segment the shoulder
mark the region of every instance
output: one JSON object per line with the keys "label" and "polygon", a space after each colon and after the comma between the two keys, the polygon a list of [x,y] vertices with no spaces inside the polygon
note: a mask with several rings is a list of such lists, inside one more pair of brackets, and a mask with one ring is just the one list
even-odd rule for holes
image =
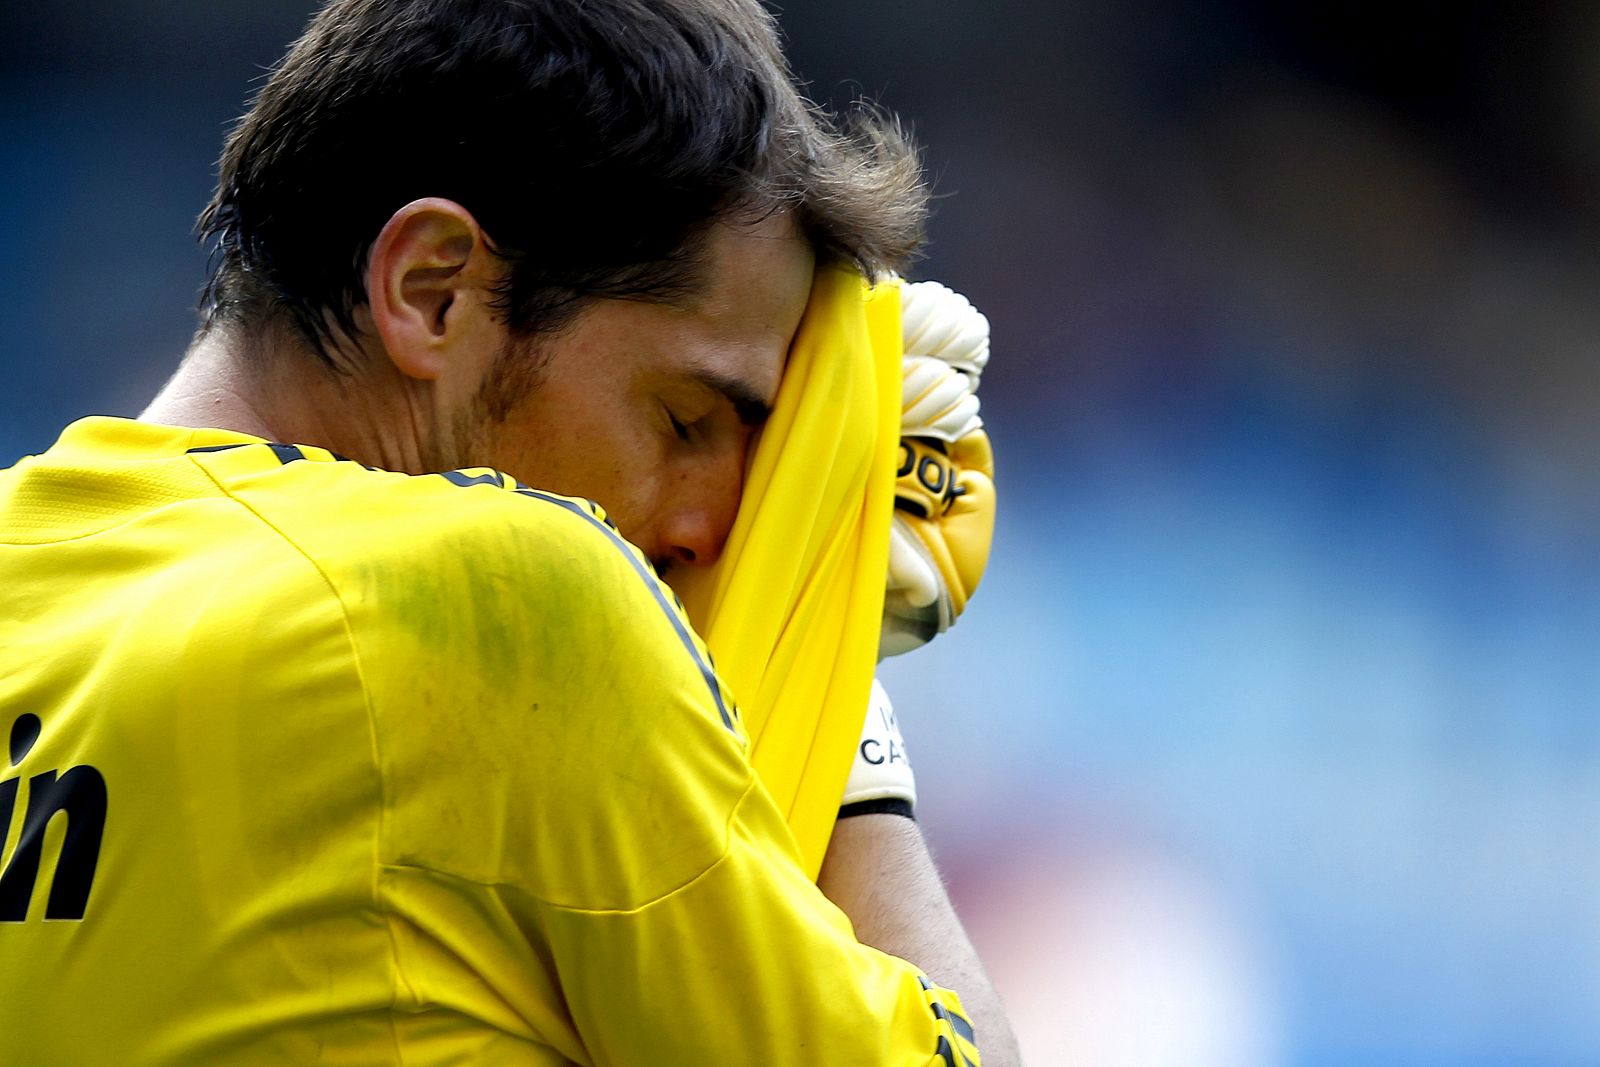
{"label": "shoulder", "polygon": [[405,608],[434,591],[465,595],[508,622],[524,608],[585,593],[590,601],[618,598],[628,602],[656,600],[657,585],[651,565],[622,538],[595,503],[534,490],[497,471],[481,468],[415,476],[368,468],[316,447],[266,443],[193,450],[191,456],[224,492],[292,544],[354,600]]}
{"label": "shoulder", "polygon": [[544,648],[559,653],[571,670],[591,659],[614,663],[620,655],[645,664],[658,660],[691,674],[729,728],[735,715],[711,668],[709,657],[672,591],[659,581],[650,562],[621,536],[596,503],[537,490],[487,467],[416,476],[371,469],[311,446],[263,444],[192,450],[192,457],[221,489],[308,558],[338,595],[358,634],[409,636],[501,672]]}
{"label": "shoulder", "polygon": [[438,558],[436,550],[454,545],[485,552],[503,541],[511,550],[533,538],[543,546],[569,540],[573,551],[599,551],[616,532],[595,504],[535,491],[502,473],[482,468],[414,476],[367,467],[315,446],[264,443],[192,449],[189,457],[204,469],[221,490],[307,550],[335,559],[343,555],[374,557],[415,556],[419,566]]}
{"label": "shoulder", "polygon": [[235,471],[217,471],[217,483],[312,560],[340,601],[369,707],[376,755],[390,800],[385,862],[445,872],[474,882],[514,884],[542,898],[580,907],[632,907],[694,877],[725,850],[729,814],[752,781],[737,710],[672,592],[658,580],[649,562],[610,525],[598,505],[529,488],[485,468],[409,478],[330,459],[289,459],[275,477],[257,454]]}

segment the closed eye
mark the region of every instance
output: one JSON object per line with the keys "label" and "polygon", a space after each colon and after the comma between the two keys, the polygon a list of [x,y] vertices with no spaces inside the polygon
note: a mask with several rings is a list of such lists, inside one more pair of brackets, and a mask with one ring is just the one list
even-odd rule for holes
{"label": "closed eye", "polygon": [[742,424],[751,428],[758,428],[766,422],[771,413],[771,407],[750,384],[738,378],[725,376],[713,371],[701,369],[695,372],[694,376],[700,383],[723,397],[733,409]]}

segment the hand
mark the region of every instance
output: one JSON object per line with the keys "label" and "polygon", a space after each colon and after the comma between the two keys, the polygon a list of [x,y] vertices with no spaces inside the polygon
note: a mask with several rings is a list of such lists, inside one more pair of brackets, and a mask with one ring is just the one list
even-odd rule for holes
{"label": "hand", "polygon": [[907,283],[902,289],[903,377],[901,441],[880,658],[911,651],[952,626],[980,581],[992,542],[995,502],[993,454],[978,411],[977,384],[990,353],[988,320],[963,297],[935,282]]}

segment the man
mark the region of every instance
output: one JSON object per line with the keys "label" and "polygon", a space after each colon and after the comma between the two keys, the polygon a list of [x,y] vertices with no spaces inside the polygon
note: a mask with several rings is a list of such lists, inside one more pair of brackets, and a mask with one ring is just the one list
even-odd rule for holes
{"label": "man", "polygon": [[47,453],[0,475],[0,696],[11,757],[0,812],[14,842],[0,885],[0,966],[8,1059],[69,1063],[976,1063],[965,996],[990,1065],[1014,1056],[1004,1023],[910,820],[876,813],[841,823],[818,889],[803,875],[779,816],[751,770],[736,703],[656,572],[714,562],[734,520],[748,445],[773,403],[820,259],[888,272],[915,250],[924,200],[909,149],[885,127],[836,132],[798,98],[761,9],[737,0],[350,0],[320,12],[230,137],[203,230],[219,240],[206,318],[179,371],[138,422],[84,419]]}

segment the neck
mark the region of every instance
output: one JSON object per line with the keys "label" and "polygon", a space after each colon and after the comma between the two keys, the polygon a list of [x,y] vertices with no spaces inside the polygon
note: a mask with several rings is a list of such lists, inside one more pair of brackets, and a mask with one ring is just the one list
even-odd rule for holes
{"label": "neck", "polygon": [[[225,327],[214,327],[196,338],[177,371],[140,415],[140,421],[195,428],[221,428],[281,442],[317,445],[371,466],[411,473],[447,469],[446,459],[428,444],[436,439],[424,385],[401,379],[385,359],[360,358],[362,369],[343,377],[319,365],[310,354],[280,339],[246,338]],[[391,381],[364,368],[386,367],[395,380]]]}

